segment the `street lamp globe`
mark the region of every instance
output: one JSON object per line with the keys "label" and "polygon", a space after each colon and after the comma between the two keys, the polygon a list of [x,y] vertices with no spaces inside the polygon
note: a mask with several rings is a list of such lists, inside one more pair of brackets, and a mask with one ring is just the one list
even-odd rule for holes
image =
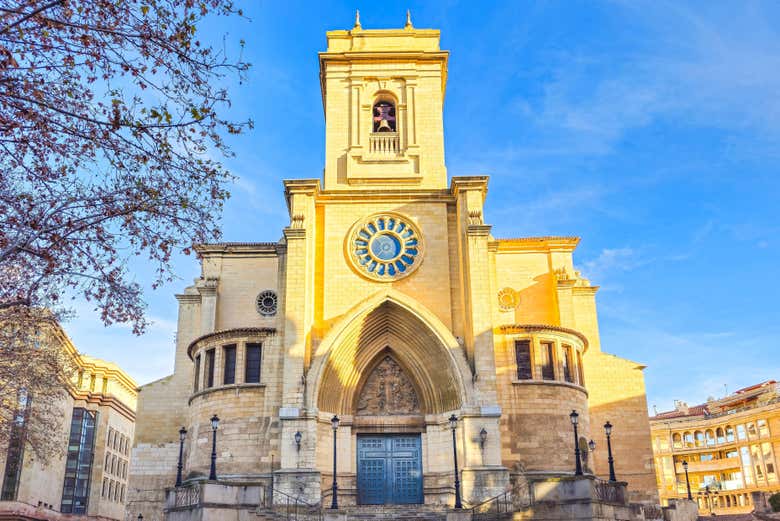
{"label": "street lamp globe", "polygon": [[187,430],[182,426],[180,430],[179,429],[180,441],[183,442],[186,438]]}
{"label": "street lamp globe", "polygon": [[457,426],[458,419],[454,413],[448,418],[450,429],[454,430],[458,427]]}
{"label": "street lamp globe", "polygon": [[596,449],[596,445],[595,441],[591,439],[588,443],[588,447],[590,452],[594,452]]}
{"label": "street lamp globe", "polygon": [[608,420],[604,425],[605,432],[607,436],[610,436],[612,431],[612,425]]}
{"label": "street lamp globe", "polygon": [[577,425],[578,423],[579,414],[574,409],[570,415],[571,422],[573,425]]}
{"label": "street lamp globe", "polygon": [[213,430],[216,431],[218,427],[220,420],[216,414],[214,414],[211,419],[211,425]]}
{"label": "street lamp globe", "polygon": [[332,429],[335,431],[337,428],[338,430],[340,420],[337,415],[334,415],[331,420]]}

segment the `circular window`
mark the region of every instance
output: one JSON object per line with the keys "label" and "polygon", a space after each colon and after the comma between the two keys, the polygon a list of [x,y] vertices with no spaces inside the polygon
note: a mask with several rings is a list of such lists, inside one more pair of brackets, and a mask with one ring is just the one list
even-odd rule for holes
{"label": "circular window", "polygon": [[371,216],[356,223],[347,237],[347,255],[355,269],[363,275],[373,280],[384,281],[396,280],[408,275],[418,267],[422,259],[422,238],[418,228],[406,217],[393,213],[382,213]]}
{"label": "circular window", "polygon": [[276,292],[269,290],[264,290],[257,296],[256,303],[257,311],[264,316],[272,316],[277,313],[278,299]]}
{"label": "circular window", "polygon": [[505,287],[498,292],[498,300],[499,308],[503,311],[510,311],[514,309],[518,306],[519,302],[519,297],[516,291],[511,288]]}

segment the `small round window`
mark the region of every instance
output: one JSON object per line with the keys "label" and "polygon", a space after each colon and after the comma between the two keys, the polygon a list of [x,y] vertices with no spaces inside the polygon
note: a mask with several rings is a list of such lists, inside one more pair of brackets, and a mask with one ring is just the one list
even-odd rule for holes
{"label": "small round window", "polygon": [[278,299],[276,292],[269,290],[265,290],[259,294],[256,300],[256,306],[259,313],[264,316],[272,316],[277,313]]}

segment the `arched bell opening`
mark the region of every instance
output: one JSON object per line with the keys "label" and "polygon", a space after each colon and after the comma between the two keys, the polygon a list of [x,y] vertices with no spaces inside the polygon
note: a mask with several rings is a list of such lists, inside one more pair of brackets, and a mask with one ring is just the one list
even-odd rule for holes
{"label": "arched bell opening", "polygon": [[395,98],[387,94],[380,94],[377,98],[372,107],[372,120],[373,124],[372,129],[374,133],[391,132],[397,132],[397,104]]}

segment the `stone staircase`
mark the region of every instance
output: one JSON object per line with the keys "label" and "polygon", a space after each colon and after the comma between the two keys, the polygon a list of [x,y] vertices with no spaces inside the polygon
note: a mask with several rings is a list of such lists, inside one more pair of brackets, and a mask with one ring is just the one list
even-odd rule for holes
{"label": "stone staircase", "polygon": [[[375,506],[349,506],[339,509],[341,513],[346,514],[346,521],[446,521],[446,507],[430,505],[377,505]],[[319,517],[315,512],[289,512],[285,509],[279,509],[275,510],[262,508],[255,512],[256,516],[253,521],[319,521],[324,518],[324,514],[328,510],[323,510],[323,516]]]}

